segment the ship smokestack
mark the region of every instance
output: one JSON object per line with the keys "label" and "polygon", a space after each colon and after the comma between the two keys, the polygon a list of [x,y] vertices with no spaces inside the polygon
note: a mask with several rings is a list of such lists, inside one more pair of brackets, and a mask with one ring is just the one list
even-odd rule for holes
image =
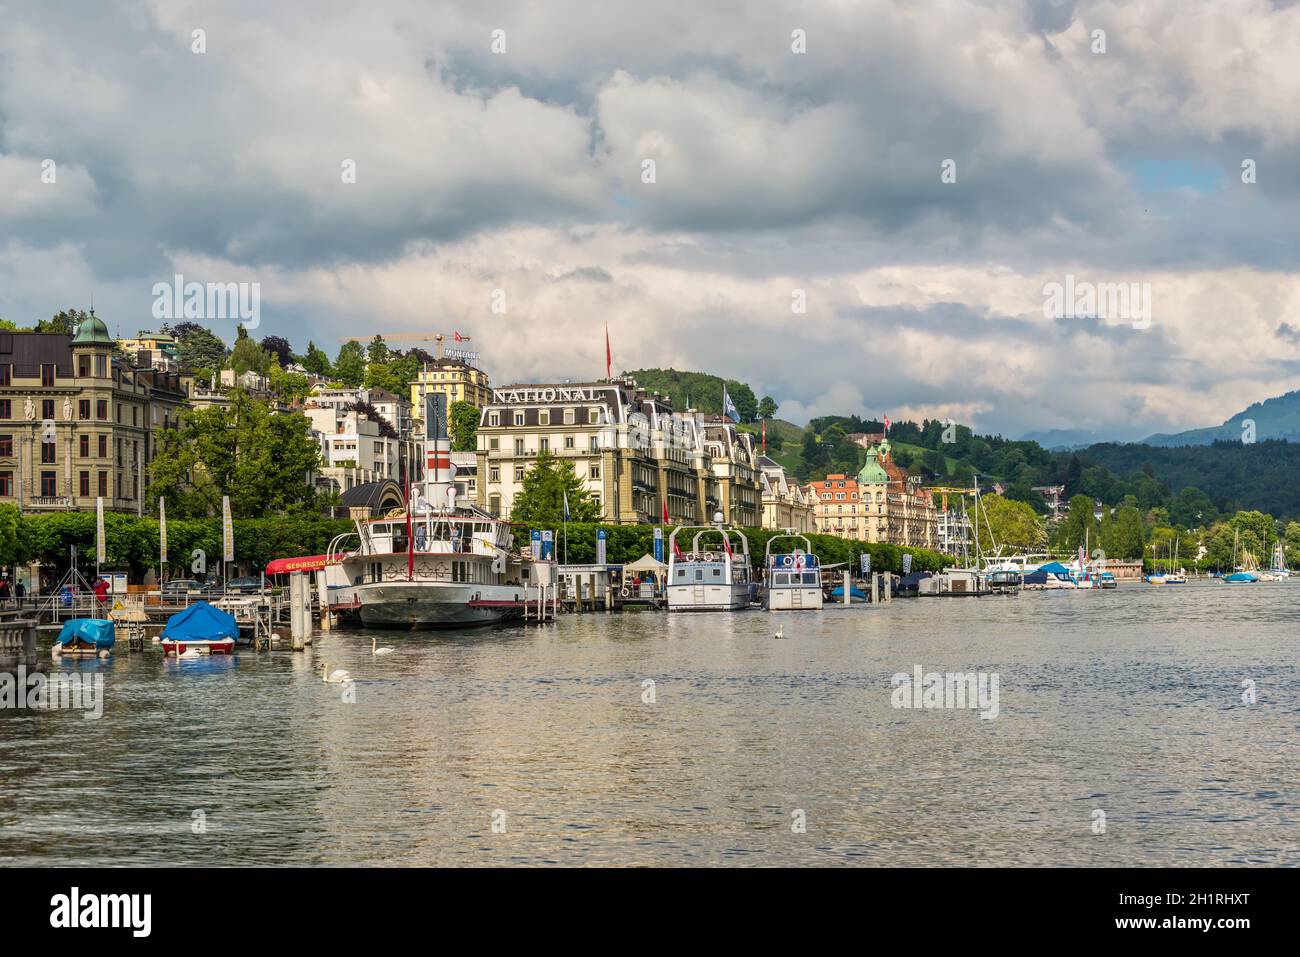
{"label": "ship smokestack", "polygon": [[447,509],[450,503],[449,490],[454,488],[454,476],[447,419],[447,397],[441,393],[427,393],[424,401],[426,471],[424,481],[424,496],[427,506],[435,510]]}

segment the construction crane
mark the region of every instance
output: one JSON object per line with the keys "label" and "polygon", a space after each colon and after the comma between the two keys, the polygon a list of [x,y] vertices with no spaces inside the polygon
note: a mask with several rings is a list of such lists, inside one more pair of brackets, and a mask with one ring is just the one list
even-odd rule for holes
{"label": "construction crane", "polygon": [[978,495],[978,489],[974,488],[962,488],[938,486],[927,487],[927,491],[933,493],[937,492],[941,494],[942,511],[947,513],[948,507],[947,502],[949,494],[962,495]]}
{"label": "construction crane", "polygon": [[[446,337],[442,334],[435,334],[431,336],[415,334],[401,333],[386,334],[382,333],[376,333],[366,336],[347,336],[339,337],[340,342],[358,342],[369,343],[377,336],[383,339],[386,343],[390,341],[401,342],[435,342],[435,358],[440,361],[443,357],[444,341]],[[453,341],[458,343],[471,341],[471,337],[455,332],[453,336]]]}

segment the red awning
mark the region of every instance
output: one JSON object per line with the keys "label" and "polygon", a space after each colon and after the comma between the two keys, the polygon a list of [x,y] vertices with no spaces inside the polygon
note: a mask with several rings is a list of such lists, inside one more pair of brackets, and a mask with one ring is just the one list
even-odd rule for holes
{"label": "red awning", "polygon": [[338,564],[337,556],[332,562],[326,555],[317,555],[292,558],[275,559],[268,564],[265,574],[269,575],[286,574],[294,572],[312,572],[321,570],[332,564]]}

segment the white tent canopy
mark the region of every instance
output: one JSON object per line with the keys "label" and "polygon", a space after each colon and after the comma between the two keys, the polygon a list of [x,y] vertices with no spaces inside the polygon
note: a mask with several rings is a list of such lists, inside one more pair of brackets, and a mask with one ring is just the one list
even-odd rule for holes
{"label": "white tent canopy", "polygon": [[625,572],[639,573],[644,572],[658,574],[662,573],[667,570],[667,565],[654,559],[652,555],[646,554],[635,562],[627,564],[623,567]]}

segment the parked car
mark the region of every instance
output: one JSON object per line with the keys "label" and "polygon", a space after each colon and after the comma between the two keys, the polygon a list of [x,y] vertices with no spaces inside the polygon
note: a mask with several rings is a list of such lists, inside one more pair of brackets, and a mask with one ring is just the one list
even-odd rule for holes
{"label": "parked car", "polygon": [[234,579],[229,581],[226,586],[227,593],[236,594],[254,594],[262,591],[262,579],[258,576],[249,576]]}
{"label": "parked car", "polygon": [[190,579],[173,579],[164,584],[160,590],[161,598],[167,602],[179,602],[196,599],[207,598],[220,594],[220,587],[214,583],[205,583]]}

